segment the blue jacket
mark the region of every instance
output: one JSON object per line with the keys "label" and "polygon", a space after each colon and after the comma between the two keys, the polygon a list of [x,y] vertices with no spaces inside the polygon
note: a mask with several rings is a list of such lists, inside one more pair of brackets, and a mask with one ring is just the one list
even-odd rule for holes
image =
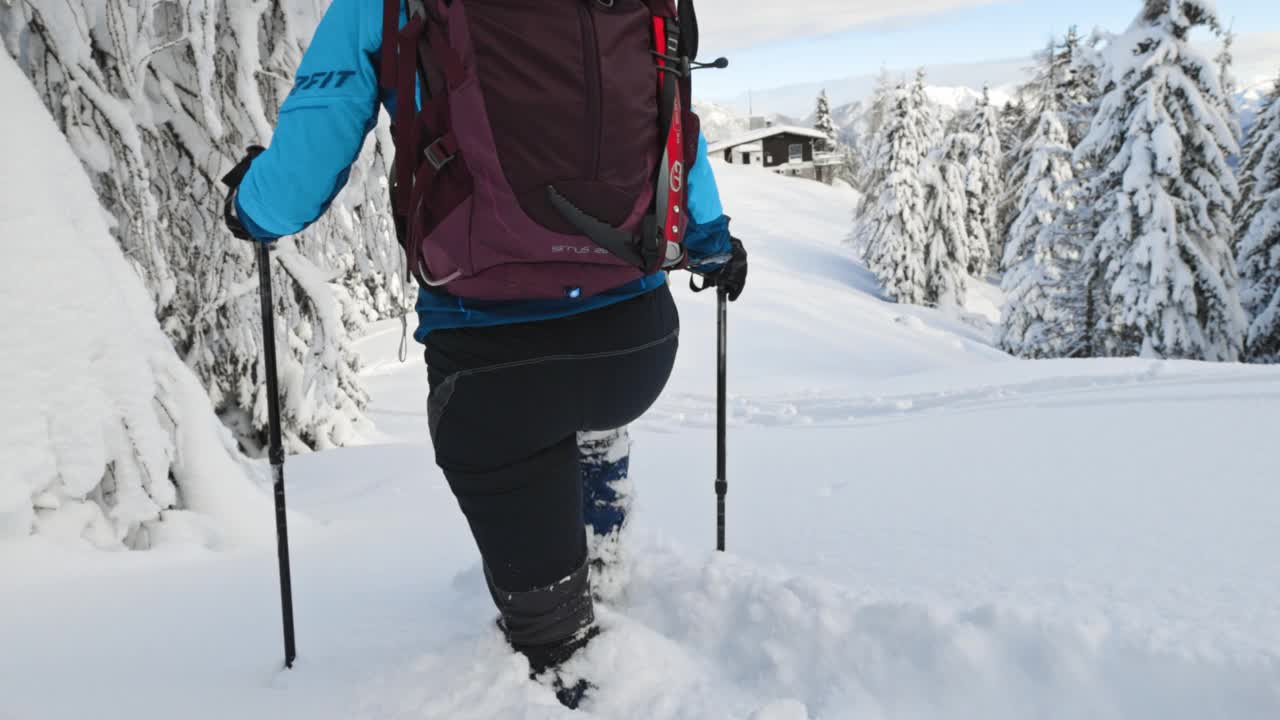
{"label": "blue jacket", "polygon": [[[343,186],[369,132],[375,127],[379,104],[393,112],[396,96],[379,88],[377,65],[382,39],[382,0],[334,0],[326,12],[298,69],[294,89],[281,107],[278,124],[270,147],[256,158],[237,192],[236,211],[249,233],[265,242],[302,231],[322,215]],[[415,337],[421,342],[435,329],[496,325],[568,316],[625,300],[657,288],[667,280],[662,272],[590,298],[513,302],[478,302],[421,290],[417,305],[419,324]],[[690,226],[685,242],[695,266],[701,258],[727,254],[731,249],[728,228],[713,175],[706,156],[706,140],[700,137],[698,156],[688,175]]]}

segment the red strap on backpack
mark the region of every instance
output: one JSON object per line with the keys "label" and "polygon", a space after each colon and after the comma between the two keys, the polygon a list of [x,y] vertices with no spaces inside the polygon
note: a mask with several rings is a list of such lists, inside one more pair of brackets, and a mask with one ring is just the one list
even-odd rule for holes
{"label": "red strap on backpack", "polygon": [[[655,198],[656,219],[661,223],[658,229],[660,267],[651,270],[677,266],[683,262],[685,253],[683,245],[688,213],[685,204],[684,110],[682,103],[682,82],[687,82],[687,75],[681,76],[688,69],[670,68],[666,57],[671,52],[672,38],[668,28],[669,19],[656,14],[653,19],[654,41],[658,67],[658,88],[660,103],[660,114],[665,132]],[[668,79],[673,69],[677,76]]]}

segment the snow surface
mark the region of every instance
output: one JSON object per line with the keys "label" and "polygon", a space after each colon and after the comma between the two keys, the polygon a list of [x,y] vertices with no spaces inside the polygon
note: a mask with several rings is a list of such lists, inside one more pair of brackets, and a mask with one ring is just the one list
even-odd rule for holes
{"label": "snow surface", "polygon": [[714,297],[678,290],[684,347],[669,390],[652,412],[631,428],[636,506],[632,582],[623,599],[599,613],[606,630],[572,666],[600,686],[581,713],[564,711],[499,639],[470,534],[426,446],[425,372],[420,362],[396,363],[399,323],[377,325],[360,344],[378,437],[373,445],[311,454],[289,462],[290,503],[319,525],[293,545],[300,662],[281,672],[274,555],[268,551],[87,554],[28,544],[0,545],[0,716],[17,720],[97,717],[210,719],[471,718],[750,719],[904,718],[1265,719],[1280,717],[1280,522],[1280,490],[1269,455],[1280,398],[1280,369],[1130,360],[1028,362],[1010,359],[989,346],[999,295],[987,285],[971,289],[968,315],[887,304],[844,240],[855,194],[754,169],[717,165],[726,204],[752,257],[751,287],[730,313],[731,430],[728,556],[714,555]]}
{"label": "snow surface", "polygon": [[0,294],[4,335],[0,358],[0,542],[40,534],[40,541],[85,542],[101,547],[150,547],[178,534],[183,541],[195,536],[209,543],[269,537],[270,499],[253,484],[253,470],[241,459],[230,436],[214,414],[204,390],[176,353],[154,318],[155,309],[142,282],[109,233],[106,217],[83,169],[24,76],[9,56],[0,52],[0,94],[7,98],[0,138],[0,241],[7,267]]}

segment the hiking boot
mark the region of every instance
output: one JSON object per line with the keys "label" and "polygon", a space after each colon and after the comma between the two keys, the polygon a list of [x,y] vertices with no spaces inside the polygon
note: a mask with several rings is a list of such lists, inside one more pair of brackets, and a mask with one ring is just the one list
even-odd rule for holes
{"label": "hiking boot", "polygon": [[596,687],[584,678],[568,678],[561,674],[560,668],[599,634],[599,627],[593,626],[561,642],[551,645],[526,647],[512,646],[518,651],[525,655],[530,663],[530,678],[534,680],[549,675],[550,686],[560,703],[570,709],[577,709],[585,696]]}
{"label": "hiking boot", "polygon": [[567,684],[558,674],[552,684],[553,690],[558,701],[565,707],[572,710],[576,710],[589,692],[596,687],[584,679],[578,679],[575,683]]}

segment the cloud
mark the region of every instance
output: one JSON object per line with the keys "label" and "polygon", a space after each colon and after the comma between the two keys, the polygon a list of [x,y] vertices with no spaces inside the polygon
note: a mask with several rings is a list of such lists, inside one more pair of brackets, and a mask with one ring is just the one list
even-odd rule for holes
{"label": "cloud", "polygon": [[992,4],[1000,0],[696,0],[703,46],[720,51],[843,31],[861,26],[914,19],[947,11]]}

